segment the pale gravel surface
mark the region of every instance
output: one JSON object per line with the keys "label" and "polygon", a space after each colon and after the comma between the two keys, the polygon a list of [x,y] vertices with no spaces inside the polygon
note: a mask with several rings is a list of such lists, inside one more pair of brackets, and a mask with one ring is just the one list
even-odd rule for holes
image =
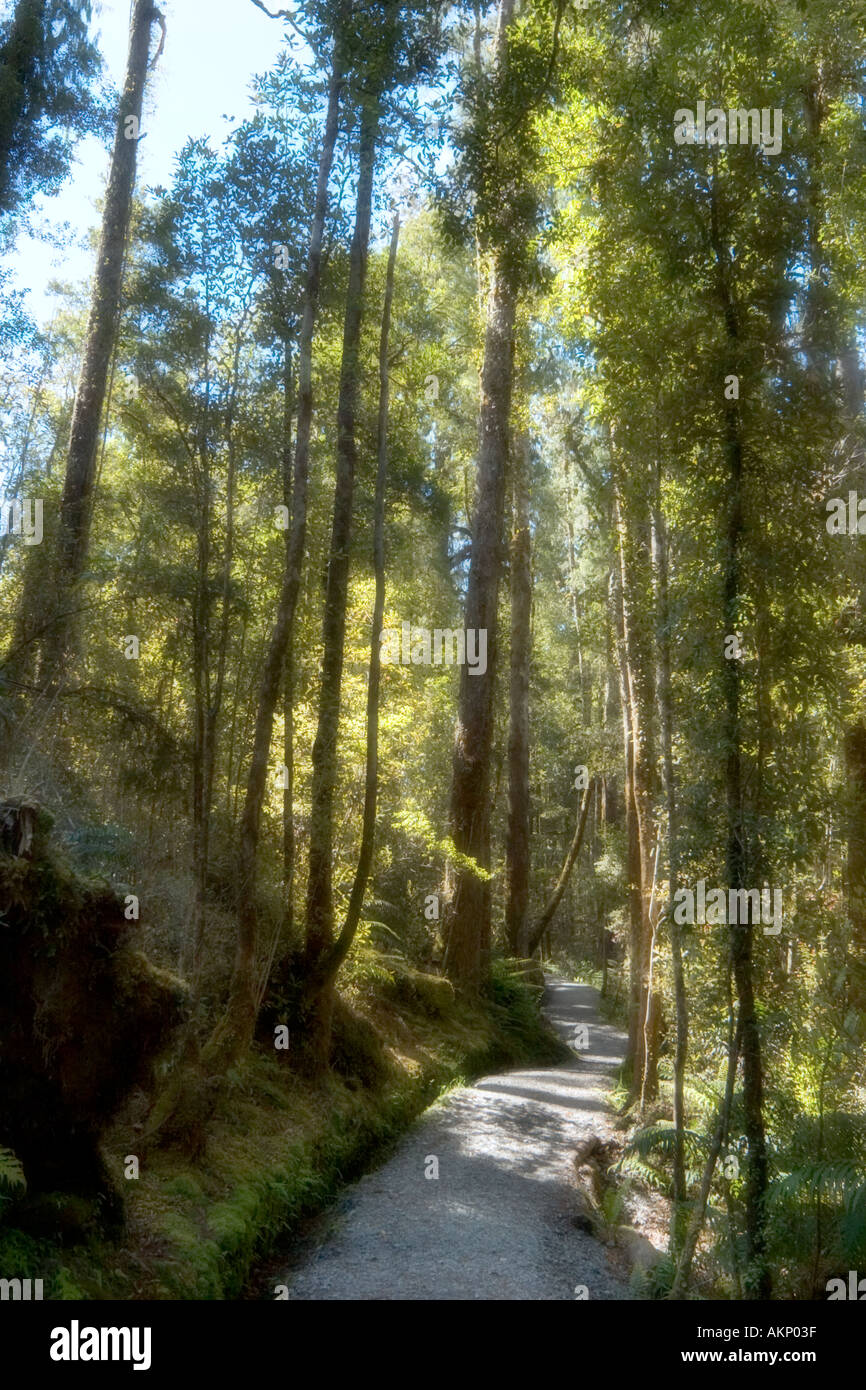
{"label": "pale gravel surface", "polygon": [[[288,1284],[290,1298],[301,1300],[572,1300],[577,1285],[586,1285],[589,1300],[626,1299],[630,1291],[609,1268],[604,1247],[572,1225],[574,1206],[572,1155],[580,1139],[594,1133],[607,1136],[612,1132],[605,1094],[624,1053],[625,1035],[597,1019],[597,992],[589,986],[549,979],[544,1008],[553,1026],[570,1044],[577,1024],[588,1024],[589,1044],[572,1062],[539,1070],[519,1070],[487,1077],[450,1094],[421,1117],[386,1163],[353,1186],[300,1250],[293,1265],[273,1282]],[[424,1178],[428,1157],[438,1158],[439,1180]]]}

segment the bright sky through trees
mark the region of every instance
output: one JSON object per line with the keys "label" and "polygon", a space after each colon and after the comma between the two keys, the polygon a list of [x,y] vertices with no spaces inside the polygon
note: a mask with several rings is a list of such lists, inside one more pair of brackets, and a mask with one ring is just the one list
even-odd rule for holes
{"label": "bright sky through trees", "polygon": [[[270,19],[246,0],[168,0],[162,5],[167,27],[166,46],[148,86],[139,161],[138,187],[170,183],[173,159],[188,137],[207,136],[218,145],[232,128],[251,113],[250,75],[267,70],[273,63],[285,39],[285,25]],[[52,278],[76,282],[90,275],[93,254],[87,245],[90,230],[99,223],[96,204],[103,194],[108,165],[108,149],[95,137],[87,137],[78,147],[72,175],[55,199],[35,198],[34,205],[52,241],[56,238],[55,250],[38,238],[22,235],[13,264],[18,287],[28,288],[28,308],[40,322],[51,316],[57,304],[48,284]],[[107,67],[107,76],[116,87],[122,79],[128,44],[129,0],[100,0],[94,33]],[[63,224],[68,224],[69,234],[62,234]]]}

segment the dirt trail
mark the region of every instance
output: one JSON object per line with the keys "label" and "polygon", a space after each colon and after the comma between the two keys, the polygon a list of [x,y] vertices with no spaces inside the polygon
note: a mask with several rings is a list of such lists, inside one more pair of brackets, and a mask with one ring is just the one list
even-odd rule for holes
{"label": "dirt trail", "polygon": [[273,1281],[288,1285],[290,1298],[306,1300],[572,1300],[577,1286],[585,1285],[590,1300],[628,1299],[628,1290],[609,1268],[603,1246],[573,1226],[572,1154],[583,1136],[611,1133],[605,1094],[624,1053],[624,1034],[598,1020],[597,991],[587,985],[548,980],[544,1009],[553,1026],[571,1045],[577,1025],[587,1024],[589,1046],[559,1067],[495,1074],[454,1092],[425,1113],[384,1166],[362,1178],[323,1219],[316,1236],[300,1249],[293,1265]]}

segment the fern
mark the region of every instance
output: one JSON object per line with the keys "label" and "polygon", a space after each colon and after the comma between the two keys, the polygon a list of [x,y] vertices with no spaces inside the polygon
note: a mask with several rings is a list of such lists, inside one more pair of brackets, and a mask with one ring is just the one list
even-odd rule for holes
{"label": "fern", "polygon": [[[676,1130],[672,1127],[660,1125],[652,1125],[636,1131],[631,1137],[625,1149],[625,1155],[637,1153],[643,1160],[655,1152],[667,1156],[674,1152],[676,1145]],[[683,1130],[684,1148],[690,1157],[706,1152],[709,1146],[707,1136],[692,1130]]]}
{"label": "fern", "polygon": [[768,1196],[771,1205],[783,1205],[792,1197],[804,1197],[813,1202],[817,1196],[842,1198],[846,1203],[860,1201],[866,1193],[866,1176],[853,1162],[823,1161],[815,1163],[808,1163],[776,1179],[771,1185]]}
{"label": "fern", "polygon": [[724,1087],[716,1082],[707,1080],[698,1076],[691,1078],[684,1083],[684,1097],[690,1109],[697,1110],[703,1117],[717,1112],[722,1099]]}
{"label": "fern", "polygon": [[0,1145],[0,1203],[11,1200],[26,1190],[26,1181],[21,1163],[12,1151]]}
{"label": "fern", "polygon": [[659,1191],[666,1191],[671,1184],[668,1177],[636,1154],[627,1154],[620,1164],[622,1170],[632,1176],[639,1178],[645,1185]]}
{"label": "fern", "polygon": [[596,1226],[603,1229],[605,1239],[610,1240],[615,1238],[617,1229],[621,1225],[629,1184],[627,1179],[620,1187],[608,1186],[603,1193],[600,1202],[596,1201],[586,1193],[594,1217]]}
{"label": "fern", "polygon": [[866,1257],[866,1174],[861,1166],[849,1161],[822,1161],[808,1163],[782,1175],[771,1184],[768,1194],[768,1207],[773,1218],[772,1233],[774,1239],[790,1248],[792,1233],[797,1233],[799,1249],[804,1256],[812,1244],[815,1228],[811,1213],[820,1201],[824,1217],[823,1249],[830,1257],[858,1264]]}
{"label": "fern", "polygon": [[676,1263],[670,1254],[666,1253],[645,1271],[634,1269],[631,1278],[631,1286],[637,1298],[648,1300],[658,1300],[667,1298],[673,1286],[676,1272]]}
{"label": "fern", "polygon": [[845,1252],[850,1252],[853,1258],[860,1259],[862,1253],[866,1248],[866,1185],[862,1185],[846,1195],[844,1208],[840,1221],[840,1234]]}

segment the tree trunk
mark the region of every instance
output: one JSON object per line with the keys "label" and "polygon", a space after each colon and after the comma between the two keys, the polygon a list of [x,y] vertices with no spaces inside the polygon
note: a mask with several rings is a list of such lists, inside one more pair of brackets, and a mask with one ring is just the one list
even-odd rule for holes
{"label": "tree trunk", "polygon": [[[764,1299],[770,1297],[771,1279],[766,1257],[765,1203],[768,1180],[762,1097],[763,1081],[760,1036],[755,1004],[752,961],[753,922],[730,924],[733,971],[739,1003],[739,1026],[743,1064],[744,1129],[748,1143],[748,1169],[745,1198],[747,1247],[746,1297]],[[722,679],[724,695],[723,737],[726,750],[727,852],[727,881],[729,889],[746,889],[748,870],[746,834],[743,810],[741,732],[740,721],[740,671],[737,659],[723,659]],[[744,529],[743,498],[743,450],[738,402],[723,401],[724,452],[728,478],[727,512],[723,582],[725,633],[736,633],[740,618],[741,563],[740,555]],[[715,255],[717,292],[727,339],[725,374],[738,374],[738,316],[729,280],[729,254],[721,239],[716,200],[716,171],[714,167],[711,200],[711,244]]]}
{"label": "tree trunk", "polygon": [[613,618],[623,735],[624,771],[623,795],[625,812],[626,846],[626,877],[628,889],[629,951],[628,1059],[631,1067],[632,1085],[640,1086],[639,1055],[642,937],[641,861],[634,784],[634,745],[623,620],[621,566],[618,562],[612,575]]}
{"label": "tree trunk", "polygon": [[[500,571],[512,392],[517,291],[505,253],[498,246],[493,252],[487,307],[481,389],[479,451],[472,531],[472,546],[464,620],[467,631],[486,632],[487,660],[486,672],[471,674],[466,664],[461,668],[449,818],[452,841],[460,857],[450,874],[451,891],[445,905],[443,926],[445,971],[460,990],[469,995],[478,994],[487,968],[486,955],[491,936],[490,837],[490,800]],[[508,30],[514,14],[514,0],[500,0],[496,69],[501,76],[508,61]]]}
{"label": "tree trunk", "polygon": [[511,554],[510,722],[508,752],[509,782],[509,814],[506,853],[507,890],[506,927],[509,951],[515,956],[526,956],[526,931],[529,900],[530,852],[530,784],[529,683],[531,648],[532,563],[531,558],[529,458],[530,444],[527,432],[518,443],[514,453],[513,486],[513,528]]}
{"label": "tree trunk", "polygon": [[335,47],[326,118],[319,164],[316,200],[311,227],[306,280],[298,352],[298,374],[299,382],[294,475],[292,483],[292,524],[288,539],[282,591],[261,678],[251,759],[241,823],[238,874],[238,937],[233,975],[226,1012],[206,1048],[206,1059],[211,1067],[226,1067],[243,1054],[253,1038],[257,1009],[256,954],[258,938],[256,900],[258,844],[270,753],[273,721],[292,635],[305,546],[309,454],[312,420],[312,349],[319,299],[323,238],[328,205],[328,189],[338,131],[340,99],[343,82],[338,36]]}
{"label": "tree trunk", "polygon": [[650,606],[637,577],[635,525],[630,521],[624,489],[619,481],[614,481],[615,510],[620,566],[623,695],[627,706],[630,755],[627,749],[627,780],[630,786],[632,824],[629,828],[629,859],[632,974],[629,1036],[632,1065],[631,1095],[644,1101],[654,1099],[658,1092],[659,1000],[651,984],[653,925],[651,920],[654,861],[652,814],[654,767],[652,731],[652,685],[645,632],[641,628],[642,613]]}
{"label": "tree trunk", "polygon": [[[294,821],[294,656],[292,638],[290,633],[286,645],[283,678],[283,711],[284,721],[283,762],[285,770],[285,785],[283,791],[283,912],[281,928],[285,943],[291,942],[294,923],[295,842]],[[283,492],[285,506],[291,510],[293,506],[294,483],[292,432],[295,404],[295,397],[291,347],[287,339],[285,346]],[[292,530],[290,525],[286,533],[286,569],[292,568]],[[294,615],[293,611],[292,632],[294,628]]]}
{"label": "tree trunk", "polygon": [[138,137],[153,23],[160,17],[151,0],[135,0],[131,21],[127,67],[104,206],[101,234],[83,357],[74,405],[64,488],[60,511],[56,548],[55,592],[57,596],[52,626],[44,644],[40,680],[47,685],[57,682],[63,664],[74,651],[80,583],[87,559],[100,425],[105,401],[109,368],[117,332],[125,252],[135,180]]}
{"label": "tree trunk", "polygon": [[195,607],[196,721],[194,820],[194,855],[196,886],[193,962],[194,989],[198,994],[205,944],[211,821],[217,760],[218,730],[222,707],[230,632],[231,604],[231,578],[234,550],[234,497],[237,462],[234,423],[240,366],[243,326],[241,321],[236,331],[231,392],[225,422],[228,462],[226,483],[225,536],[222,561],[221,606],[214,679],[211,684],[210,661],[211,615],[210,538],[212,477],[210,466],[211,451],[209,434],[210,368],[209,339],[206,361],[206,395],[201,429],[200,518],[198,539],[199,558]]}
{"label": "tree trunk", "polygon": [[196,1005],[199,999],[201,970],[206,929],[206,910],[210,825],[207,789],[210,779],[209,739],[212,727],[210,716],[210,631],[212,598],[210,584],[211,526],[211,497],[212,489],[209,438],[210,364],[210,338],[208,333],[205,355],[205,386],[198,449],[199,466],[195,475],[197,511],[195,584],[192,599],[192,652],[194,717],[192,782],[193,794],[192,821],[192,853],[195,888],[192,961],[193,992]]}
{"label": "tree trunk", "polygon": [[486,633],[487,667],[484,674],[470,674],[468,666],[461,667],[458,718],[454,745],[450,818],[452,839],[461,859],[454,867],[452,896],[447,903],[444,928],[446,973],[460,989],[471,995],[480,991],[484,969],[481,947],[490,934],[491,894],[489,878],[490,854],[490,781],[494,715],[493,696],[497,657],[497,618],[513,366],[513,334],[517,298],[500,258],[496,261],[488,301],[481,399],[481,432],[471,560],[465,611],[466,630]]}
{"label": "tree trunk", "polygon": [[314,999],[307,1021],[309,1059],[315,1070],[327,1065],[333,992],[317,987],[322,962],[334,946],[333,865],[333,806],[337,774],[337,759],[355,473],[358,453],[356,432],[360,390],[360,343],[369,241],[375,160],[381,113],[381,94],[378,90],[367,98],[361,112],[358,184],[345,313],[338,411],[338,434],[336,480],[323,621],[323,654],[317,734],[313,745],[309,866],[306,906],[305,978],[310,981]]}
{"label": "tree trunk", "polygon": [[684,1136],[684,1085],[688,1040],[688,1014],[683,965],[681,928],[674,919],[673,906],[678,886],[679,865],[676,794],[673,754],[673,701],[671,677],[671,649],[667,531],[661,498],[661,463],[657,462],[653,515],[653,570],[657,621],[656,652],[657,660],[656,683],[662,750],[662,763],[668,825],[668,899],[666,916],[670,925],[676,1018],[673,1100],[675,1143],[673,1163],[674,1213],[672,1223],[672,1248],[676,1250],[679,1243],[681,1214],[686,1197]]}
{"label": "tree trunk", "polygon": [[389,347],[395,270],[400,228],[399,216],[394,217],[386,277],[386,286],[380,338],[379,365],[380,386],[377,434],[377,473],[374,507],[373,565],[375,589],[366,713],[366,748],[365,793],[360,851],[345,921],[335,945],[320,962],[316,988],[329,991],[352,944],[359,922],[374,851],[378,789],[379,696],[381,672],[381,637],[385,603],[385,501],[387,480],[390,385]]}

